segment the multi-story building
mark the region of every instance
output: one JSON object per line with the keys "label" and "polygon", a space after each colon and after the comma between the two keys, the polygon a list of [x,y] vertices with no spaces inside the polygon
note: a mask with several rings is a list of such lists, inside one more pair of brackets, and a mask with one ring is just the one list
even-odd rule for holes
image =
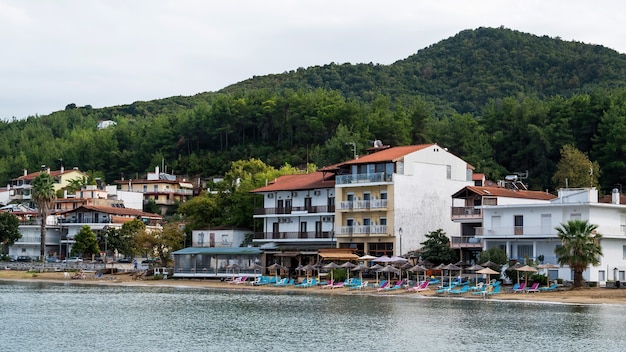
{"label": "multi-story building", "polygon": [[315,172],[310,174],[302,174],[281,176],[266,186],[250,191],[263,196],[263,207],[256,207],[254,213],[254,220],[263,222],[262,231],[254,234],[253,242],[259,244],[268,255],[300,257],[307,255],[317,255],[317,250],[324,248],[332,248],[336,246],[336,241],[334,228],[335,208],[335,188],[334,173]]}
{"label": "multi-story building", "polygon": [[460,260],[468,262],[474,262],[477,258],[478,253],[483,250],[483,243],[477,235],[477,229],[483,228],[483,216],[482,207],[487,205],[492,206],[514,204],[534,204],[547,203],[557,197],[549,193],[537,191],[530,191],[523,187],[516,188],[512,183],[506,183],[501,186],[492,182],[480,182],[481,185],[467,186],[452,195],[453,203],[458,205],[452,207],[451,215],[451,219],[460,226],[460,236],[451,236],[450,241],[451,247],[456,250],[459,255]]}
{"label": "multi-story building", "polygon": [[[586,280],[600,282],[613,279],[622,281],[626,279],[626,205],[621,203],[619,190],[614,190],[611,198],[606,203],[598,201],[598,191],[594,188],[582,188],[578,189],[560,189],[557,197],[549,202],[522,204],[482,205],[483,226],[476,228],[476,237],[482,240],[484,249],[501,248],[506,252],[509,258],[523,262],[529,259],[546,263],[554,264],[558,261],[553,250],[562,244],[557,235],[556,228],[573,219],[587,220],[591,224],[598,225],[597,231],[602,235],[601,243],[603,254],[600,258],[600,265],[596,267],[590,266],[583,275]],[[550,278],[573,279],[571,271],[567,267],[550,271]]]}
{"label": "multi-story building", "polygon": [[60,170],[51,170],[48,168],[42,171],[30,173],[25,169],[23,175],[17,178],[12,179],[8,187],[10,201],[15,201],[19,202],[24,201],[30,201],[32,194],[32,181],[43,172],[49,173],[54,183],[53,185],[55,192],[67,186],[71,180],[78,180],[88,177],[76,167],[68,171],[62,166]]}
{"label": "multi-story building", "polygon": [[159,208],[162,215],[167,214],[168,210],[172,208],[177,204],[185,202],[193,196],[193,185],[185,179],[180,179],[175,175],[160,172],[159,167],[156,167],[154,173],[148,173],[146,179],[130,179],[116,180],[115,183],[119,184],[121,189],[125,191],[143,193],[144,203],[154,202]]}
{"label": "multi-story building", "polygon": [[338,248],[351,248],[358,252],[377,256],[386,255],[400,255],[421,248],[426,234],[439,229],[443,230],[450,236],[457,236],[460,230],[453,222],[445,209],[450,209],[452,202],[450,195],[463,187],[472,184],[472,166],[436,144],[429,144],[393,147],[379,145],[369,149],[370,154],[328,167],[320,169],[320,171],[336,174],[335,185],[337,204],[335,215],[335,234]]}

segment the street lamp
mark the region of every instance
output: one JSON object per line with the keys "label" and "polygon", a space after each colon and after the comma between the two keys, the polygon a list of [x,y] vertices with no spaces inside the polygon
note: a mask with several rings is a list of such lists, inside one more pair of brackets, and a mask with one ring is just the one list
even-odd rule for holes
{"label": "street lamp", "polygon": [[403,231],[401,227],[400,227],[398,231],[399,235],[399,252],[400,252],[399,254],[401,257],[402,253],[402,237]]}

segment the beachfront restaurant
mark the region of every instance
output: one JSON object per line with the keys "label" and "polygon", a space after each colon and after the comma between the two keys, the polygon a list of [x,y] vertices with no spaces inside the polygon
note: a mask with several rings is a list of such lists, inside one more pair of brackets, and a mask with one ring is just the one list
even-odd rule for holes
{"label": "beachfront restaurant", "polygon": [[243,275],[251,277],[262,275],[260,271],[252,269],[255,264],[261,264],[262,252],[259,248],[251,247],[189,247],[173,252],[174,260],[174,278],[212,278],[223,279]]}

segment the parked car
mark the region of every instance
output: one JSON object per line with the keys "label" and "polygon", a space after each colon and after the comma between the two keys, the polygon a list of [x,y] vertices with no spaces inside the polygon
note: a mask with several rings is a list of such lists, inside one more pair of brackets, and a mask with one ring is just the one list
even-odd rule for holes
{"label": "parked car", "polygon": [[51,256],[46,258],[46,262],[53,263],[57,263],[62,262],[57,257]]}
{"label": "parked car", "polygon": [[16,259],[17,262],[31,262],[34,260],[29,256],[18,256]]}
{"label": "parked car", "polygon": [[159,265],[161,262],[160,258],[149,258],[144,260],[140,263],[145,264],[152,264]]}
{"label": "parked car", "polygon": [[82,258],[78,257],[70,257],[63,260],[63,263],[79,263],[83,262]]}
{"label": "parked car", "polygon": [[124,258],[118,259],[117,263],[131,263],[132,261],[132,259],[128,257],[126,257]]}

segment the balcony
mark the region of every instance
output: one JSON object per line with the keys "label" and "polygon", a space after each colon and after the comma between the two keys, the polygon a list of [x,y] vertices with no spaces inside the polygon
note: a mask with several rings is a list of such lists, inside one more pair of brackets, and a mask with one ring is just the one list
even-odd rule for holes
{"label": "balcony", "polygon": [[465,236],[452,236],[451,238],[450,247],[456,249],[483,249],[483,244],[481,239],[475,237]]}
{"label": "balcony", "polygon": [[377,199],[373,200],[369,200],[347,201],[343,201],[339,203],[339,211],[353,210],[357,210],[380,209],[387,209],[388,200],[384,199],[380,200]]}
{"label": "balcony", "polygon": [[335,206],[311,206],[307,207],[301,206],[298,207],[293,207],[271,208],[256,208],[254,211],[254,215],[278,215],[291,214],[295,212],[300,213],[306,213],[310,214],[321,213],[335,213]]}
{"label": "balcony", "polygon": [[254,239],[270,240],[287,239],[295,240],[300,239],[329,239],[334,237],[334,231],[329,231],[317,232],[311,231],[313,232],[256,232],[254,235]]}
{"label": "balcony", "polygon": [[360,225],[356,226],[341,226],[338,231],[337,236],[345,235],[387,235],[387,225]]}
{"label": "balcony", "polygon": [[456,220],[482,219],[482,209],[477,208],[473,207],[452,207],[452,211],[451,218],[453,221]]}
{"label": "balcony", "polygon": [[373,183],[392,182],[392,175],[386,176],[384,172],[379,173],[366,174],[348,175],[341,175],[336,177],[335,182],[336,185],[345,185],[365,183]]}

